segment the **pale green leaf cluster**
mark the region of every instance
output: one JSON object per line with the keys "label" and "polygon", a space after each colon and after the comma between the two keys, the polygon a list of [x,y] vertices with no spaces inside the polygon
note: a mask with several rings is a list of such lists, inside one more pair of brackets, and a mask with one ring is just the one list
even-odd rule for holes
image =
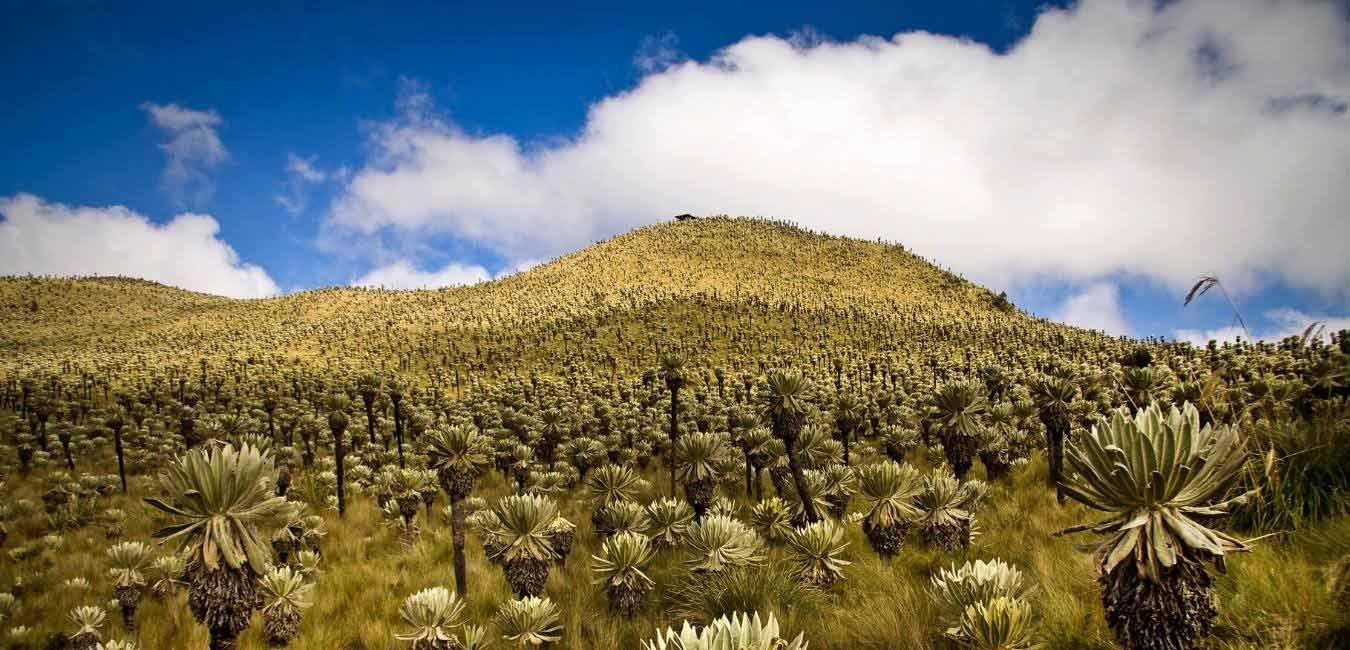
{"label": "pale green leaf cluster", "polygon": [[982,418],[988,406],[984,387],[975,381],[949,382],[941,386],[932,398],[933,417],[940,430],[947,433],[973,437],[977,436],[982,432],[984,427]]}
{"label": "pale green leaf cluster", "polygon": [[752,510],[750,520],[755,529],[767,540],[771,542],[777,542],[787,538],[793,531],[791,506],[779,497],[771,497],[755,504]]}
{"label": "pale green leaf cluster", "polygon": [[762,395],[762,408],[769,419],[775,421],[785,418],[798,417],[808,410],[809,384],[801,372],[791,369],[771,371],[766,377],[764,391]]}
{"label": "pale green leaf cluster", "polygon": [[646,534],[651,524],[646,508],[640,504],[632,501],[620,501],[610,505],[602,511],[603,520],[607,527],[615,533],[630,532]]}
{"label": "pale green leaf cluster", "polygon": [[425,472],[411,468],[385,467],[377,477],[377,482],[382,490],[395,497],[418,496],[430,486],[434,486],[434,480]]}
{"label": "pale green leaf cluster", "polygon": [[731,446],[723,435],[709,432],[695,432],[681,437],[675,442],[674,449],[676,474],[679,479],[687,483],[708,480],[715,480],[719,474],[718,467],[722,459],[729,455]]}
{"label": "pale green leaf cluster", "polygon": [[987,493],[988,487],[984,482],[976,480],[961,482],[946,469],[937,468],[925,478],[923,488],[917,498],[917,504],[921,512],[921,520],[925,525],[936,526],[953,526],[973,519],[972,511],[977,507]]}
{"label": "pale green leaf cluster", "polygon": [[542,560],[554,559],[551,528],[559,517],[558,504],[552,499],[539,495],[524,494],[504,496],[493,506],[492,517],[481,517],[481,522],[487,529],[486,534],[501,544],[497,557],[503,561],[524,557]]}
{"label": "pale green leaf cluster", "polygon": [[455,640],[455,629],[463,625],[463,615],[464,603],[455,592],[444,587],[432,587],[418,592],[408,597],[399,610],[399,614],[405,624],[411,628],[407,633],[396,635],[399,640],[412,641],[416,646],[419,642],[430,643]]}
{"label": "pale green leaf cluster", "polygon": [[931,579],[930,595],[936,604],[938,625],[947,637],[965,646],[987,650],[1029,650],[1038,646],[1033,642],[1034,630],[1030,607],[1025,598],[1034,586],[1021,570],[999,559],[989,561],[977,560],[947,569],[940,569]]}
{"label": "pale green leaf cluster", "polygon": [[506,602],[499,608],[494,620],[504,639],[520,646],[537,646],[558,641],[561,637],[561,629],[559,609],[549,598],[527,597]]}
{"label": "pale green leaf cluster", "polygon": [[654,556],[648,539],[645,535],[629,532],[621,532],[603,542],[599,555],[592,555],[593,583],[634,588],[654,588],[655,582],[643,572]]}
{"label": "pale green leaf cluster", "polygon": [[77,631],[71,635],[71,639],[85,634],[99,635],[98,631],[106,621],[106,614],[103,608],[95,606],[81,606],[75,608],[69,613],[69,617],[72,622],[77,627]]}
{"label": "pale green leaf cluster", "polygon": [[263,597],[263,611],[280,608],[294,611],[311,607],[314,584],[305,582],[305,574],[284,566],[269,571],[259,578],[259,582]]}
{"label": "pale green leaf cluster", "polygon": [[644,487],[644,482],[629,465],[611,464],[598,468],[588,476],[585,485],[588,496],[597,502],[597,507],[608,507],[615,503],[636,499],[639,491]]}
{"label": "pale green leaf cluster", "polygon": [[967,606],[962,613],[957,634],[957,641],[961,646],[978,650],[1035,650],[1043,646],[1035,639],[1035,627],[1033,619],[1032,606],[1025,600],[1000,596],[987,601],[983,601]]}
{"label": "pale green leaf cluster", "polygon": [[460,475],[476,477],[489,466],[492,455],[492,443],[491,439],[479,433],[475,427],[467,425],[428,429],[424,438],[429,469],[450,472]]}
{"label": "pale green leaf cluster", "polygon": [[666,497],[652,501],[646,508],[649,524],[648,534],[654,541],[658,540],[668,547],[672,547],[683,543],[689,532],[694,520],[694,513],[686,501]]}
{"label": "pale green leaf cluster", "polygon": [[691,554],[685,564],[690,570],[715,572],[732,568],[757,564],[763,560],[762,541],[754,531],[738,520],[721,515],[709,515],[692,528],[687,543]]}
{"label": "pale green leaf cluster", "polygon": [[306,576],[311,576],[321,572],[319,567],[321,556],[313,551],[307,549],[299,552],[296,556],[299,571]]}
{"label": "pale green leaf cluster", "polygon": [[1189,403],[1165,412],[1155,404],[1141,410],[1132,418],[1122,408],[1068,447],[1066,458],[1073,471],[1063,487],[1069,496],[1089,507],[1112,514],[1108,519],[1093,525],[1072,528],[1065,532],[1087,530],[1110,536],[1096,554],[1099,570],[1108,574],[1130,559],[1141,575],[1155,582],[1181,559],[1213,560],[1221,571],[1226,553],[1249,550],[1245,543],[1221,531],[1208,528],[1191,517],[1224,515],[1232,504],[1245,503],[1252,492],[1215,504],[1238,480],[1247,457],[1237,430],[1231,426],[1201,427],[1197,410]]}
{"label": "pale green leaf cluster", "polygon": [[859,490],[858,495],[863,504],[867,519],[874,525],[885,526],[912,521],[921,515],[914,501],[923,490],[923,481],[918,471],[908,464],[900,464],[889,460],[858,468],[856,472]]}
{"label": "pale green leaf cluster", "polygon": [[832,520],[820,520],[803,527],[795,529],[785,538],[789,552],[795,564],[795,569],[808,583],[819,584],[822,579],[832,580],[842,577],[844,568],[852,563],[841,557],[848,544],[844,539],[844,529]]}
{"label": "pale green leaf cluster", "polygon": [[151,554],[149,546],[142,542],[136,541],[128,541],[115,544],[106,551],[110,564],[109,574],[113,579],[116,586],[141,586],[147,583],[143,573],[150,561]]}
{"label": "pale green leaf cluster", "polygon": [[270,563],[270,549],[265,542],[271,536],[260,534],[259,528],[277,525],[293,515],[295,506],[284,498],[273,496],[276,473],[271,457],[248,444],[238,448],[226,444],[191,450],[170,463],[159,476],[162,498],[145,499],[148,504],[170,515],[174,522],[153,534],[164,541],[177,540],[180,548],[188,556],[190,564],[201,563],[209,570],[215,570],[223,561],[226,566],[236,570],[247,566],[260,573]]}
{"label": "pale green leaf cluster", "polygon": [[809,645],[801,633],[790,641],[782,637],[775,617],[771,613],[766,622],[762,622],[758,613],[749,614],[739,612],[728,616],[721,616],[705,627],[698,628],[685,621],[678,631],[671,627],[658,633],[655,639],[643,641],[643,650],[807,650]]}

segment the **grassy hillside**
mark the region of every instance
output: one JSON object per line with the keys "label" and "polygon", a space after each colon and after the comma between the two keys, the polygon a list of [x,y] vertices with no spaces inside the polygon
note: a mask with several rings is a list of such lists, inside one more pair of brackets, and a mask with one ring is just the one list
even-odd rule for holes
{"label": "grassy hillside", "polygon": [[[416,646],[398,638],[414,626],[399,616],[405,597],[440,586],[468,594],[450,629],[458,640],[468,625],[482,626],[494,648],[515,647],[500,609],[534,587],[557,608],[557,648],[638,650],[662,628],[748,611],[775,616],[787,638],[803,633],[812,650],[946,648],[953,607],[935,596],[934,576],[976,560],[1005,559],[1032,589],[997,601],[1027,615],[997,627],[1019,642],[968,647],[1108,649],[1121,637],[1104,608],[1092,535],[1055,536],[1056,531],[1101,520],[1113,506],[1085,506],[1084,487],[1057,500],[1054,446],[1084,444],[1112,412],[1184,406],[1235,445],[1173,443],[1158,452],[1092,456],[1148,477],[1178,449],[1192,449],[1191,469],[1166,474],[1182,484],[1201,474],[1217,450],[1231,452],[1196,524],[1254,544],[1230,551],[1225,574],[1180,536],[1155,543],[1191,556],[1213,581],[1188,583],[1179,610],[1211,625],[1196,639],[1146,646],[1229,649],[1346,647],[1349,637],[1350,495],[1349,338],[1205,348],[1117,339],[1032,317],[896,245],[833,237],[763,220],[717,218],[645,227],[499,281],[432,291],[323,289],[263,300],[231,300],[126,278],[0,280],[0,648],[65,648],[77,606],[102,606],[101,639],[137,640],[145,650],[206,648],[211,634],[194,616],[184,586],[201,575],[167,563],[175,547],[154,545],[154,533],[230,486],[165,486],[165,467],[224,448],[262,447],[250,508],[277,494],[286,516],[254,522],[267,561],[232,574],[248,585],[272,563],[295,566],[314,589],[290,647],[305,650],[456,649],[458,642]],[[642,567],[651,587],[631,617],[612,607],[606,587],[593,582],[612,527],[667,540]],[[143,584],[117,587],[110,547],[123,541],[150,543]],[[495,510],[526,501],[517,512],[536,563],[512,570],[503,547],[512,534]],[[240,595],[247,615],[238,648],[261,650],[271,617]],[[1145,617],[1147,631],[1193,630],[1170,611]],[[800,373],[790,418],[778,417],[783,382]],[[139,627],[124,622],[117,596],[139,596]],[[146,505],[147,496],[172,500],[181,512],[167,515]],[[681,510],[689,521],[662,528],[656,512]],[[723,541],[693,522],[696,514],[732,533]],[[890,470],[910,478],[864,484],[864,477]],[[899,514],[886,525],[874,505],[887,499]],[[462,546],[466,579],[455,578],[456,538]],[[838,533],[808,550],[810,530]],[[291,543],[323,551],[302,561]],[[1107,490],[1128,491],[1114,473]]]}
{"label": "grassy hillside", "polygon": [[633,231],[505,279],[473,286],[424,291],[323,289],[263,300],[232,300],[201,295],[146,282],[103,278],[68,280],[0,279],[0,319],[7,336],[0,353],[0,368],[53,370],[72,364],[96,375],[106,367],[186,374],[200,360],[248,360],[320,370],[337,364],[353,368],[393,368],[424,374],[460,370],[463,375],[506,367],[520,373],[562,371],[562,362],[633,370],[652,367],[655,346],[673,344],[735,364],[750,355],[828,351],[834,357],[859,357],[914,373],[932,373],[931,364],[964,366],[1013,346],[1080,355],[1119,351],[1118,341],[1001,309],[992,293],[933,266],[897,245],[826,236],[770,221],[720,218],[654,225]]}

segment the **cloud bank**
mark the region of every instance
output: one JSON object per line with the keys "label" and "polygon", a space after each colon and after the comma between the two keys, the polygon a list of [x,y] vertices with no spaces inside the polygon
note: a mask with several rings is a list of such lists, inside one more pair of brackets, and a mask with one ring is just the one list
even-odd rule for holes
{"label": "cloud bank", "polygon": [[214,185],[209,172],[228,159],[228,152],[215,131],[222,121],[214,110],[203,111],[186,108],[173,103],[162,105],[147,102],[142,105],[153,123],[170,138],[159,146],[167,159],[161,180],[163,188],[179,206],[200,207],[209,203],[214,193]]}
{"label": "cloud bank", "polygon": [[[1321,314],[1310,314],[1291,308],[1280,308],[1267,311],[1263,314],[1270,324],[1266,329],[1252,332],[1250,336],[1259,340],[1278,341],[1290,336],[1301,336],[1312,323],[1319,323],[1313,330],[1320,338],[1328,339],[1330,334],[1343,330],[1350,330],[1350,317]],[[1179,341],[1187,341],[1197,346],[1206,346],[1211,339],[1220,343],[1233,341],[1239,337],[1250,338],[1238,324],[1209,330],[1179,329],[1174,331],[1173,338]]]}
{"label": "cloud bank", "polygon": [[278,293],[278,287],[261,267],[241,262],[235,251],[218,237],[220,225],[209,215],[185,213],[160,226],[151,222],[147,218],[124,207],[73,207],[47,202],[33,195],[24,194],[0,199],[0,275],[118,275],[142,278],[196,291],[241,298],[265,297]]}
{"label": "cloud bank", "polygon": [[1069,297],[1051,316],[1055,320],[1087,329],[1102,330],[1108,334],[1118,336],[1131,334],[1131,330],[1121,308],[1118,287],[1114,284],[1104,282],[1091,285],[1080,292]]}
{"label": "cloud bank", "polygon": [[1050,279],[1085,286],[1124,274],[1180,291],[1200,273],[1217,273],[1231,289],[1247,292],[1275,279],[1294,287],[1342,294],[1350,283],[1350,220],[1343,215],[1350,193],[1343,171],[1350,168],[1350,29],[1334,3],[1184,0],[1168,3],[1089,0],[1070,10],[1045,10],[1027,36],[1004,54],[970,41],[920,32],[843,42],[751,36],[710,58],[653,67],[635,88],[591,105],[585,127],[571,138],[533,146],[506,135],[471,133],[428,110],[426,98],[405,102],[404,116],[372,129],[370,159],[347,182],[327,214],[326,229],[356,239],[405,239],[447,234],[479,244],[508,259],[549,257],[644,223],[684,212],[778,216],[835,233],[896,240],[977,280],[997,287]]}
{"label": "cloud bank", "polygon": [[422,289],[473,284],[491,279],[491,275],[484,267],[477,265],[450,264],[436,271],[423,271],[416,269],[408,260],[401,260],[376,268],[351,283],[354,286],[391,289]]}
{"label": "cloud bank", "polygon": [[404,290],[419,289],[430,289],[444,287],[469,285],[505,277],[528,270],[538,264],[539,260],[526,260],[504,268],[494,275],[481,265],[450,263],[435,271],[420,271],[409,260],[401,259],[392,263],[377,267],[349,284],[353,286]]}

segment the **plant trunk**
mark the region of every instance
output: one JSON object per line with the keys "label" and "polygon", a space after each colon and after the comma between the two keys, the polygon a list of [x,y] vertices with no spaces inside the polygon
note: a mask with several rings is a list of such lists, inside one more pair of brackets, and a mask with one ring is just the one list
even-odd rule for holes
{"label": "plant trunk", "polygon": [[395,428],[397,449],[399,461],[399,465],[401,469],[405,467],[403,439],[402,419],[400,415],[400,401],[394,401],[394,406],[393,413]]}
{"label": "plant trunk", "polygon": [[953,431],[943,437],[942,443],[945,455],[957,479],[964,480],[972,466],[978,447],[978,439],[958,431]]}
{"label": "plant trunk", "polygon": [[[97,633],[82,633],[71,637],[68,644],[63,643],[56,647],[67,648],[71,650],[98,650],[103,647]],[[56,635],[56,639],[60,641],[65,641],[64,637],[60,635]],[[53,647],[51,643],[46,647]]]}
{"label": "plant trunk", "polygon": [[461,501],[457,500],[451,504],[451,517],[452,539],[454,551],[454,572],[456,588],[461,598],[467,598],[469,593],[466,577],[465,536],[464,532],[466,513]]}
{"label": "plant trunk", "polygon": [[618,613],[627,618],[632,618],[642,607],[646,593],[644,589],[630,587],[624,584],[610,585],[606,589],[610,611]]}
{"label": "plant trunk", "polygon": [[864,532],[872,548],[884,559],[889,559],[895,556],[902,547],[911,526],[907,523],[899,522],[884,526],[874,525],[866,519],[863,525]]}
{"label": "plant trunk", "polygon": [[1212,579],[1201,564],[1181,557],[1175,568],[1164,573],[1159,584],[1139,575],[1133,564],[1127,561],[1110,574],[1099,577],[1106,619],[1123,650],[1187,650],[1197,647],[1208,634],[1217,616],[1212,591]]}
{"label": "plant trunk", "polygon": [[334,437],[336,464],[336,473],[337,483],[336,487],[339,515],[342,519],[345,514],[344,464],[345,455],[342,441],[343,431],[334,431]]}
{"label": "plant trunk", "polygon": [[745,454],[745,467],[746,497],[749,498],[753,498],[754,479],[753,468],[749,455],[750,454]]}
{"label": "plant trunk", "polygon": [[363,399],[367,420],[367,426],[369,442],[373,446],[376,442],[374,424],[373,399]]}
{"label": "plant trunk", "polygon": [[1067,425],[1059,418],[1055,418],[1046,424],[1048,462],[1049,466],[1049,479],[1056,492],[1057,501],[1062,504],[1066,498],[1060,485],[1062,481],[1063,453],[1063,447]]}
{"label": "plant trunk", "polygon": [[298,633],[301,620],[300,610],[285,606],[278,606],[264,612],[264,634],[270,647],[277,648],[287,647],[289,643]]}
{"label": "plant trunk", "polygon": [[786,451],[788,458],[789,469],[792,475],[794,483],[808,523],[814,523],[819,520],[819,516],[812,501],[803,471],[798,460],[795,445],[795,440],[785,441]]}
{"label": "plant trunk", "polygon": [[188,604],[194,618],[209,629],[211,640],[210,648],[232,650],[237,647],[237,637],[249,624],[252,613],[258,604],[257,573],[245,564],[241,570],[234,570],[223,567],[211,572],[198,564],[187,569],[187,581],[189,585]]}
{"label": "plant trunk", "polygon": [[715,496],[715,483],[709,478],[685,483],[686,500],[694,511],[696,521],[702,521]]}
{"label": "plant trunk", "polygon": [[677,495],[676,486],[676,476],[674,452],[674,444],[679,436],[678,425],[679,391],[676,389],[671,391],[670,414],[670,423],[669,438],[671,443],[670,448],[667,453],[669,461],[670,493],[673,498]]}
{"label": "plant trunk", "polygon": [[503,565],[507,580],[517,598],[542,595],[548,578],[550,562],[530,557],[518,557],[504,561]]}
{"label": "plant trunk", "polygon": [[123,444],[121,434],[121,427],[116,427],[113,432],[114,434],[115,450],[120,481],[123,494],[127,494],[127,482],[125,470]]}
{"label": "plant trunk", "polygon": [[115,593],[121,612],[125,629],[130,632],[134,632],[137,627],[136,615],[141,594],[140,589],[133,586],[119,586],[115,588]]}

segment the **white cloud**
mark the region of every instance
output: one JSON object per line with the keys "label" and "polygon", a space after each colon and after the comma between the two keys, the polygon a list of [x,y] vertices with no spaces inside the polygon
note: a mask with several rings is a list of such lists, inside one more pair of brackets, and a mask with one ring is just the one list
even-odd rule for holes
{"label": "white cloud", "polygon": [[406,260],[400,260],[393,263],[376,268],[351,283],[354,286],[393,289],[418,289],[475,284],[490,279],[491,275],[483,266],[475,265],[449,264],[437,271],[420,271]]}
{"label": "white cloud", "polygon": [[1350,316],[1332,316],[1324,314],[1310,314],[1291,308],[1286,307],[1268,310],[1263,314],[1268,323],[1268,327],[1249,336],[1240,326],[1235,325],[1209,330],[1179,329],[1174,331],[1174,338],[1179,341],[1188,341],[1197,346],[1206,346],[1211,339],[1220,343],[1233,341],[1240,336],[1246,339],[1253,337],[1259,340],[1278,341],[1291,336],[1301,336],[1311,324],[1318,323],[1313,331],[1321,338],[1328,339],[1330,335],[1338,331],[1350,329]]}
{"label": "white cloud", "polygon": [[287,191],[283,194],[277,195],[275,199],[282,207],[292,214],[298,214],[304,211],[309,204],[308,186],[321,183],[328,178],[328,174],[315,166],[317,156],[305,157],[298,156],[293,153],[287,153],[287,160],[286,170],[287,178],[286,183]]}
{"label": "white cloud", "polygon": [[0,198],[0,275],[36,274],[43,275],[120,275],[148,279],[191,290],[241,298],[271,296],[279,289],[265,271],[258,266],[241,262],[235,251],[218,237],[220,225],[209,215],[185,213],[160,226],[124,207],[73,207],[47,202],[31,194]]}
{"label": "white cloud", "polygon": [[197,128],[204,128],[213,129],[221,124],[221,118],[212,110],[202,111],[181,107],[176,104],[159,105],[151,102],[146,102],[141,106],[150,116],[155,125],[173,134],[179,133]]}
{"label": "white cloud", "polygon": [[292,153],[288,153],[288,163],[286,168],[288,173],[310,183],[316,183],[321,182],[326,179],[326,174],[322,171],[317,169],[314,164],[318,156],[312,156],[308,158],[299,157]]}
{"label": "white cloud", "polygon": [[402,259],[376,268],[349,284],[353,286],[393,289],[424,289],[454,286],[470,285],[491,280],[496,280],[527,271],[541,263],[541,261],[533,259],[523,261],[504,267],[495,274],[489,273],[487,269],[480,265],[453,263],[448,264],[436,271],[419,271],[409,260]]}
{"label": "white cloud", "polygon": [[1233,341],[1238,337],[1246,338],[1248,336],[1240,326],[1232,325],[1209,330],[1197,329],[1176,329],[1173,334],[1174,340],[1189,342],[1196,346],[1202,347],[1207,345],[1210,339],[1221,343]]}
{"label": "white cloud", "polygon": [[1343,330],[1350,330],[1350,316],[1332,316],[1324,314],[1309,314],[1299,310],[1285,307],[1266,311],[1264,315],[1275,327],[1270,339],[1277,340],[1290,336],[1301,335],[1310,326],[1317,322],[1314,332],[1320,332],[1321,337],[1326,338],[1331,334]]}
{"label": "white cloud", "polygon": [[209,202],[214,192],[214,183],[208,173],[228,158],[228,152],[215,131],[223,122],[214,110],[202,111],[181,107],[173,103],[162,105],[146,102],[141,107],[150,115],[151,122],[171,138],[160,146],[166,157],[166,165],[162,177],[162,186],[178,205],[200,207]]}
{"label": "white cloud", "polygon": [[1100,330],[1112,335],[1127,335],[1131,333],[1130,329],[1119,302],[1119,288],[1113,283],[1098,283],[1087,287],[1080,292],[1067,298],[1051,317],[1056,320],[1087,329]]}
{"label": "white cloud", "polygon": [[427,99],[405,102],[405,117],[372,129],[372,158],[348,180],[327,219],[327,230],[370,241],[372,233],[410,241],[448,232],[511,259],[553,256],[630,228],[684,212],[779,216],[828,232],[896,240],[981,282],[1004,286],[1052,277],[1082,284],[1125,273],[1181,290],[1200,273],[1217,273],[1232,290],[1252,290],[1264,279],[1336,293],[1350,286],[1350,259],[1342,251],[1350,236],[1350,185],[1342,179],[1350,160],[1350,30],[1334,3],[1185,0],[1167,3],[1086,0],[1074,10],[1045,10],[1028,36],[1004,55],[975,42],[917,32],[836,44],[810,38],[747,37],[704,62],[682,61],[646,76],[637,87],[591,105],[584,130],[570,138],[529,147],[506,135],[469,133],[427,111]]}
{"label": "white cloud", "polygon": [[686,59],[686,55],[678,49],[678,38],[672,31],[668,31],[659,36],[650,35],[643,38],[642,42],[633,60],[633,64],[636,69],[644,73],[653,73],[663,71],[667,68]]}

